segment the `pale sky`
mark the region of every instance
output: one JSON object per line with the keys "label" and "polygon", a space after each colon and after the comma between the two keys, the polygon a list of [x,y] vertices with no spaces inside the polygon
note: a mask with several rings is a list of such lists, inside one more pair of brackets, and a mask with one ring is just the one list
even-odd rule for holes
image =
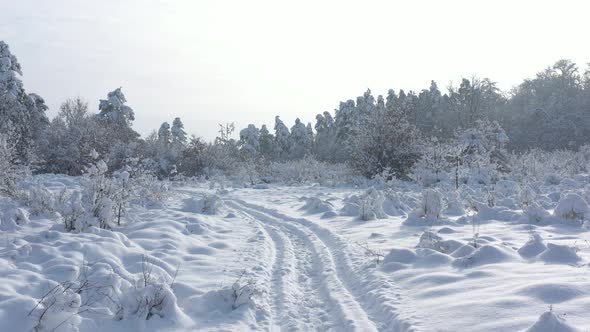
{"label": "pale sky", "polygon": [[218,123],[235,122],[238,131],[249,123],[273,125],[276,114],[290,127],[296,117],[314,123],[316,113],[335,110],[341,100],[354,99],[369,87],[375,95],[385,94],[389,88],[411,90],[427,88],[433,79],[442,88],[474,74],[497,81],[502,89],[507,89],[562,58],[571,59],[583,69],[590,60],[590,0],[533,1],[471,1],[278,1],[103,0],[97,1],[67,0],[0,0],[0,40],[6,41],[23,66],[23,81],[27,91],[39,93],[50,106],[50,116],[54,116],[61,102],[69,97],[80,96],[89,101],[92,111],[97,111],[98,100],[120,85],[136,114],[135,129],[144,135],[177,116],[182,118],[187,131],[210,140],[215,137]]}

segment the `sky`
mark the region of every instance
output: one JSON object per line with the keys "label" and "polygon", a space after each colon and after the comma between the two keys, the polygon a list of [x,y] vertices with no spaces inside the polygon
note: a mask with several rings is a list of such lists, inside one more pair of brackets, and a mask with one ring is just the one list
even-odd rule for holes
{"label": "sky", "polygon": [[79,96],[89,102],[91,111],[97,111],[99,99],[104,98],[108,92],[121,87],[136,114],[135,129],[144,135],[159,127],[162,122],[181,117],[189,133],[211,140],[215,137],[220,123],[234,122],[238,130],[251,123],[273,127],[276,114],[290,127],[296,118],[313,123],[316,114],[336,109],[340,101],[355,99],[370,87],[374,95],[385,94],[389,88],[420,91],[435,80],[441,89],[472,75],[491,78],[505,91],[560,59],[571,59],[583,69],[590,60],[588,17],[590,2],[585,0],[534,1],[520,0],[345,1],[323,1],[129,0],[0,0],[0,40],[7,42],[21,64],[25,90],[40,94],[50,107],[49,115],[54,116],[65,99]]}

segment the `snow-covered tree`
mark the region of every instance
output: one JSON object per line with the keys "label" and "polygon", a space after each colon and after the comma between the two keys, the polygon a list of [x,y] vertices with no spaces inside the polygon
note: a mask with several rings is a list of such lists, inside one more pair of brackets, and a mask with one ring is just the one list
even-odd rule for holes
{"label": "snow-covered tree", "polygon": [[405,178],[420,155],[420,144],[421,140],[419,132],[407,119],[404,113],[385,110],[383,111],[374,111],[357,130],[358,134],[353,137],[350,157],[352,165],[360,172],[370,177],[380,173],[387,172],[397,177]]}
{"label": "snow-covered tree", "polygon": [[135,118],[134,110],[125,104],[127,101],[120,87],[112,91],[107,94],[107,99],[100,100],[99,105],[99,111],[98,118],[108,127],[111,138],[115,138],[125,143],[135,140],[139,135],[130,127]]}
{"label": "snow-covered tree", "polygon": [[5,133],[11,132],[12,134],[7,138],[10,144],[14,145],[17,158],[19,163],[29,164],[35,161],[35,146],[42,134],[49,124],[45,111],[48,109],[43,99],[37,94],[27,94],[19,77],[22,73],[21,67],[16,58],[10,51],[8,45],[4,42],[0,40],[0,132]]}
{"label": "snow-covered tree", "polygon": [[319,160],[330,161],[334,160],[334,153],[336,138],[336,131],[333,116],[327,111],[322,114],[318,114],[316,117],[316,122],[315,126],[316,134],[314,142],[314,154]]}
{"label": "snow-covered tree", "polygon": [[310,141],[307,129],[305,125],[297,118],[294,125],[292,126],[290,134],[291,147],[290,152],[290,158],[295,160],[303,158],[309,151]]}
{"label": "snow-covered tree", "polygon": [[167,149],[171,143],[172,141],[172,135],[170,130],[170,126],[167,122],[163,122],[160,127],[158,131],[158,141],[161,146],[165,149]]}
{"label": "snow-covered tree", "polygon": [[291,146],[290,133],[287,127],[280,118],[279,116],[275,116],[275,127],[274,125],[275,132],[275,136],[276,158],[279,160],[286,160],[290,157]]}
{"label": "snow-covered tree", "polygon": [[39,171],[55,173],[63,173],[71,175],[81,175],[85,168],[89,166],[93,161],[90,155],[92,150],[101,151],[108,151],[112,148],[101,129],[97,124],[96,119],[88,114],[88,103],[79,98],[66,100],[60,107],[60,111],[50,124],[39,143],[39,152],[43,161]]}
{"label": "snow-covered tree", "polygon": [[184,130],[184,126],[180,118],[176,117],[173,121],[173,123],[171,129],[172,140],[172,144],[176,146],[181,146],[186,144],[187,142],[187,135],[185,131]]}
{"label": "snow-covered tree", "polygon": [[494,82],[487,78],[481,79],[473,77],[470,79],[463,78],[459,88],[449,87],[449,106],[457,122],[457,127],[466,128],[475,126],[477,120],[485,119],[495,108],[503,104],[505,100]]}
{"label": "snow-covered tree", "polygon": [[260,152],[260,141],[259,143],[260,135],[260,131],[254,124],[249,124],[247,128],[242,129],[240,132],[240,138],[239,145],[242,156],[245,160],[251,160],[257,158]]}
{"label": "snow-covered tree", "polygon": [[275,141],[274,137],[268,130],[267,125],[262,125],[259,134],[259,150],[261,155],[265,158],[269,160],[274,159],[275,155]]}
{"label": "snow-covered tree", "polygon": [[467,176],[481,183],[488,184],[499,176],[496,172],[505,172],[509,171],[508,157],[506,149],[506,145],[509,139],[500,125],[496,121],[478,120],[474,127],[466,129],[457,134],[457,143],[460,148],[460,152],[458,156],[460,165],[468,173]]}
{"label": "snow-covered tree", "polygon": [[16,154],[14,147],[9,142],[7,134],[0,134],[0,195],[4,194],[13,195],[15,192],[17,182],[21,175],[23,175],[23,169],[19,168],[14,162]]}

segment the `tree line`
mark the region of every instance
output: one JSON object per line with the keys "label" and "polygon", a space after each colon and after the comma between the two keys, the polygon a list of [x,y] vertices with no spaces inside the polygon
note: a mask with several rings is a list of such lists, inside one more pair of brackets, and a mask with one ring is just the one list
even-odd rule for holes
{"label": "tree line", "polygon": [[[128,104],[121,88],[111,91],[100,101],[96,112],[91,111],[88,103],[80,98],[66,100],[55,117],[50,120],[46,114],[48,108],[40,95],[26,92],[21,79],[21,67],[6,43],[0,41],[0,146],[2,155],[10,155],[10,165],[24,165],[40,173],[62,173],[79,176],[94,161],[93,154],[99,153],[107,163],[110,170],[118,170],[130,163],[139,164],[163,178],[179,174],[190,176],[235,172],[237,168],[257,167],[272,162],[285,162],[310,158],[331,163],[347,163],[368,177],[387,171],[398,177],[407,176],[417,164],[428,164],[433,168],[436,159],[449,163],[461,159],[461,163],[475,151],[486,150],[486,160],[499,170],[507,167],[505,154],[510,150],[519,152],[537,148],[546,150],[577,149],[588,143],[590,127],[590,66],[583,73],[572,61],[560,60],[507,92],[502,92],[490,78],[463,78],[458,86],[450,86],[443,92],[433,80],[428,87],[418,92],[390,89],[385,96],[374,96],[369,89],[362,96],[343,102],[332,112],[327,111],[317,115],[314,122],[305,124],[298,118],[290,128],[276,115],[272,128],[251,124],[238,132],[238,138],[233,138],[234,124],[221,125],[218,137],[212,143],[195,136],[188,137],[181,118],[173,118],[143,138],[132,128],[136,113]],[[460,152],[452,149],[461,144]]]}

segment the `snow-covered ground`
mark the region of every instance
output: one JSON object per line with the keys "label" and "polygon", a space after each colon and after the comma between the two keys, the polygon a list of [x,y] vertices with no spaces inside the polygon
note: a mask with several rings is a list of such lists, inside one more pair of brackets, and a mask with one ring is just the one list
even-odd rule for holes
{"label": "snow-covered ground", "polygon": [[[118,331],[141,330],[176,331],[512,331],[584,331],[590,328],[590,237],[587,225],[586,176],[556,184],[542,184],[526,214],[516,202],[519,195],[508,181],[496,187],[497,196],[493,204],[472,203],[474,210],[461,211],[447,191],[442,193],[442,206],[437,206],[441,194],[410,185],[382,189],[263,185],[255,188],[211,188],[209,183],[173,184],[166,201],[156,206],[133,205],[124,223],[111,231],[91,227],[83,232],[66,232],[57,213],[45,211],[36,215],[32,208],[3,199],[0,229],[0,331]],[[60,176],[42,176],[41,183],[56,194],[64,186],[75,191],[79,179]]]}

